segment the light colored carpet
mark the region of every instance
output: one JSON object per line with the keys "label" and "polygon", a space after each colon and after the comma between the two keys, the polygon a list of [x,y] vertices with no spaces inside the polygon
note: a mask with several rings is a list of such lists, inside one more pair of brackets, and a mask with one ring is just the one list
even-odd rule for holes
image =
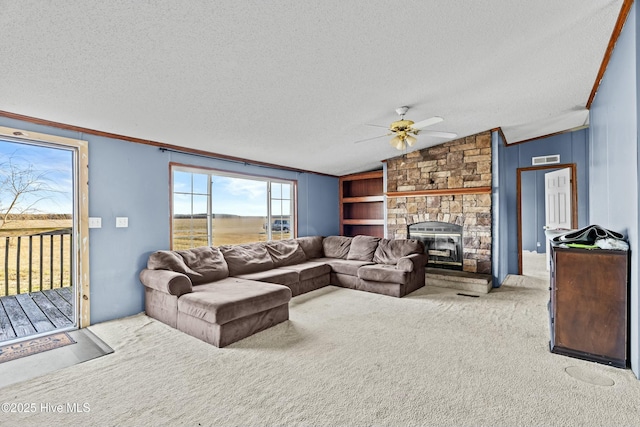
{"label": "light colored carpet", "polygon": [[547,280],[549,279],[550,272],[546,269],[546,254],[544,253],[539,254],[535,252],[529,251],[523,251],[522,255],[523,275],[540,279]]}
{"label": "light colored carpet", "polygon": [[1,414],[3,425],[132,425],[143,426],[176,425],[321,425],[558,425],[640,425],[640,382],[628,371],[552,354],[548,351],[547,281],[510,276],[501,288],[475,298],[456,295],[455,290],[427,286],[402,299],[333,287],[327,287],[292,299],[291,320],[221,350],[141,315],[96,325],[90,328],[115,350],[113,354],[0,390],[1,402],[87,403],[88,413],[56,413],[46,412]]}

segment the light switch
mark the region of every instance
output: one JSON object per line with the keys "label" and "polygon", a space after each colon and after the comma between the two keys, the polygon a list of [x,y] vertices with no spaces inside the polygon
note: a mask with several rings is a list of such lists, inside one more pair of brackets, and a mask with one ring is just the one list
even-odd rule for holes
{"label": "light switch", "polygon": [[116,217],[116,227],[119,228],[124,228],[128,227],[128,217]]}
{"label": "light switch", "polygon": [[90,228],[101,228],[102,226],[101,221],[101,217],[89,217],[88,226]]}

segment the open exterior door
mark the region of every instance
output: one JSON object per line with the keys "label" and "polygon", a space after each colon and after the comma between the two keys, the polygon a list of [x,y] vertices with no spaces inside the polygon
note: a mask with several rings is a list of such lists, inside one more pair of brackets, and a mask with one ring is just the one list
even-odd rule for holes
{"label": "open exterior door", "polygon": [[70,330],[89,326],[90,321],[88,203],[88,145],[87,141],[0,127],[0,154],[9,159],[3,163],[4,176],[9,176],[10,189],[17,188],[22,193],[0,192],[0,199],[10,201],[1,205],[16,208],[14,217],[3,218],[0,245],[5,259],[4,268],[0,272],[3,288],[0,292],[0,317],[6,321],[0,322],[0,341],[4,345],[48,335],[54,332]]}

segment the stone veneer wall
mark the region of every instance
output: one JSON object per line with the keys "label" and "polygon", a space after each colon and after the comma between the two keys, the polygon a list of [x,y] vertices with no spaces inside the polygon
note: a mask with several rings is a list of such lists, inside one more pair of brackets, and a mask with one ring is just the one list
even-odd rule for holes
{"label": "stone veneer wall", "polygon": [[[408,225],[425,221],[438,221],[463,225],[463,270],[469,272],[491,274],[491,180],[491,135],[489,131],[411,153],[387,161],[387,218],[388,236],[396,238],[406,238],[408,233]],[[454,194],[461,192],[472,194]]]}

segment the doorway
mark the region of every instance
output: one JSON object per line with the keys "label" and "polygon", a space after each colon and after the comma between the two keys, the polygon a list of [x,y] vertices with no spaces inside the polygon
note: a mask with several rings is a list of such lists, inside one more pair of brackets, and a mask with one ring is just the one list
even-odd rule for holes
{"label": "doorway", "polygon": [[0,250],[0,342],[4,345],[58,332],[76,329],[88,325],[88,233],[86,221],[88,211],[87,194],[87,142],[0,127]]}
{"label": "doorway", "polygon": [[[517,168],[517,207],[518,229],[518,273],[548,280],[549,274],[547,270],[548,261],[548,241],[543,230],[550,225],[554,228],[576,228],[578,223],[577,214],[577,189],[576,164],[553,164],[549,165],[521,168]],[[558,173],[562,184],[565,175],[561,171],[565,171],[568,178],[566,193],[558,192]],[[567,213],[559,211],[559,207],[567,208]]]}

